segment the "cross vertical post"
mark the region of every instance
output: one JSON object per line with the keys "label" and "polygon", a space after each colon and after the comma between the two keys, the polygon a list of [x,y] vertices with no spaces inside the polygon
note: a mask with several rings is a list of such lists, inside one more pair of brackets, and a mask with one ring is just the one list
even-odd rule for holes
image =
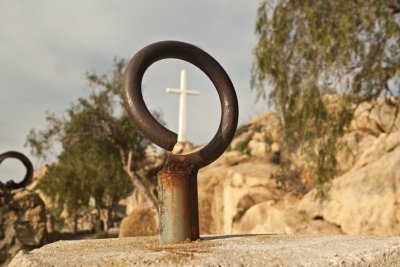
{"label": "cross vertical post", "polygon": [[173,93],[180,94],[179,116],[179,123],[178,138],[178,142],[186,142],[186,96],[189,95],[199,95],[199,92],[197,91],[187,89],[187,81],[186,70],[183,69],[181,72],[180,81],[180,87],[179,89],[175,88],[167,88],[166,91],[168,93]]}

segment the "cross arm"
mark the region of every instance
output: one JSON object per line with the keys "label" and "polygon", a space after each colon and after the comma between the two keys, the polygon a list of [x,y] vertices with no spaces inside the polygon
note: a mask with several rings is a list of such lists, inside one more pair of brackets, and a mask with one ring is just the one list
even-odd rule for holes
{"label": "cross arm", "polygon": [[182,89],[172,88],[167,88],[166,91],[168,93],[173,93],[180,94],[184,92],[189,95],[198,95],[200,94],[199,91],[191,90],[187,90],[187,89],[183,91]]}
{"label": "cross arm", "polygon": [[179,94],[183,91],[181,89],[171,88],[167,88],[166,91],[168,93],[175,93]]}
{"label": "cross arm", "polygon": [[199,91],[191,90],[186,90],[186,93],[190,95],[199,95],[200,94]]}

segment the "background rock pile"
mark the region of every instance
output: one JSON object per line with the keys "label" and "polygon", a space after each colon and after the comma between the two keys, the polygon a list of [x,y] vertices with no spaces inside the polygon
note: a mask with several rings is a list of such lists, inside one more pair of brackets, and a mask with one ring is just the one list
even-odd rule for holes
{"label": "background rock pile", "polygon": [[[279,118],[275,113],[267,112],[253,118],[249,124],[240,127],[229,149],[216,162],[200,171],[198,177],[199,194],[200,226],[201,234],[251,234],[260,233],[335,234],[388,235],[400,235],[400,222],[400,116],[395,115],[400,106],[400,101],[395,98],[387,98],[359,105],[355,111],[355,117],[341,140],[342,144],[337,155],[339,174],[333,180],[328,198],[323,201],[317,200],[315,190],[308,190],[306,182],[309,177],[295,177],[292,188],[283,188],[275,175],[280,166],[280,149],[282,141]],[[301,155],[293,154],[294,168],[305,164]],[[134,206],[143,206],[143,201],[130,202]],[[137,220],[135,224],[125,224],[124,228],[136,227]],[[140,217],[144,210],[138,210]],[[130,215],[137,218],[139,215]]]}
{"label": "background rock pile", "polygon": [[[200,234],[248,234],[271,233],[304,234],[396,235],[400,235],[400,116],[396,116],[400,107],[400,100],[392,97],[369,103],[364,103],[355,108],[355,117],[342,138],[337,157],[339,172],[332,182],[328,198],[323,201],[315,199],[316,191],[305,182],[311,178],[296,169],[306,164],[302,156],[295,153],[292,155],[294,177],[290,187],[284,187],[276,175],[281,166],[281,155],[282,137],[279,118],[275,113],[266,112],[252,119],[249,124],[240,127],[229,149],[215,162],[199,171],[198,178]],[[0,235],[0,259],[5,263],[21,248],[29,249],[42,245],[46,240],[46,221],[45,204],[37,193],[27,190],[19,190],[0,195],[1,222]],[[118,225],[119,236],[157,235],[158,215],[146,205],[145,200],[135,190],[131,196],[119,203],[120,214],[126,218]],[[93,216],[82,216],[79,230],[90,230],[94,227]],[[177,154],[194,148],[189,144],[180,144],[174,148]],[[51,207],[51,201],[44,196],[46,206]],[[34,189],[35,180],[30,189]]]}
{"label": "background rock pile", "polygon": [[20,249],[29,250],[39,247],[46,243],[46,212],[44,203],[38,194],[32,191],[24,189],[18,189],[11,191],[4,191],[0,192],[0,265],[6,265],[16,254]]}

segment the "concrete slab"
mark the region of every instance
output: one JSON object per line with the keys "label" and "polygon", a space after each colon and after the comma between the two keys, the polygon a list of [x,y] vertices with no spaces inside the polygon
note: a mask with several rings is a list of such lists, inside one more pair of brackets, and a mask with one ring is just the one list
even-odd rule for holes
{"label": "concrete slab", "polygon": [[8,266],[34,266],[139,266],[147,265],[154,266],[290,266],[400,266],[400,237],[335,236],[304,236],[282,235],[241,235],[239,236],[215,236],[205,237],[195,242],[170,245],[160,245],[157,237],[141,237],[106,239],[70,241],[60,241],[29,252],[20,251]]}

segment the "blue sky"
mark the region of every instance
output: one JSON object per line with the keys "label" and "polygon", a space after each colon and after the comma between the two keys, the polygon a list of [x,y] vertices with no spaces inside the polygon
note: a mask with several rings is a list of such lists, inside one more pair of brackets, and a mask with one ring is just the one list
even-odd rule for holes
{"label": "blue sky", "polygon": [[[2,0],[0,4],[0,153],[10,150],[15,150],[28,154],[36,168],[40,167],[38,161],[30,156],[28,149],[24,147],[25,138],[31,128],[42,129],[45,125],[45,112],[49,111],[61,115],[66,108],[79,97],[87,96],[90,92],[85,79],[85,72],[94,70],[99,73],[106,73],[111,70],[113,57],[129,59],[140,49],[146,45],[160,40],[177,40],[195,44],[209,53],[220,62],[231,78],[238,95],[240,112],[239,124],[246,123],[252,117],[266,109],[266,104],[260,101],[255,104],[255,94],[249,89],[251,64],[253,59],[252,51],[256,44],[254,29],[258,0],[178,1],[157,1],[153,0],[141,1],[72,0],[66,1],[42,0],[31,1],[13,0]],[[169,128],[177,132],[178,125],[178,96],[164,92],[167,87],[178,87],[180,70],[185,67],[188,77],[188,87],[200,91],[200,97],[188,97],[188,139],[196,144],[206,143],[212,138],[219,124],[220,110],[218,97],[215,90],[204,74],[189,64],[176,60],[165,60],[154,64],[146,73],[143,82],[145,100],[150,109],[161,110]],[[13,160],[7,160],[0,168],[0,179],[23,176],[24,171],[22,165]]]}

